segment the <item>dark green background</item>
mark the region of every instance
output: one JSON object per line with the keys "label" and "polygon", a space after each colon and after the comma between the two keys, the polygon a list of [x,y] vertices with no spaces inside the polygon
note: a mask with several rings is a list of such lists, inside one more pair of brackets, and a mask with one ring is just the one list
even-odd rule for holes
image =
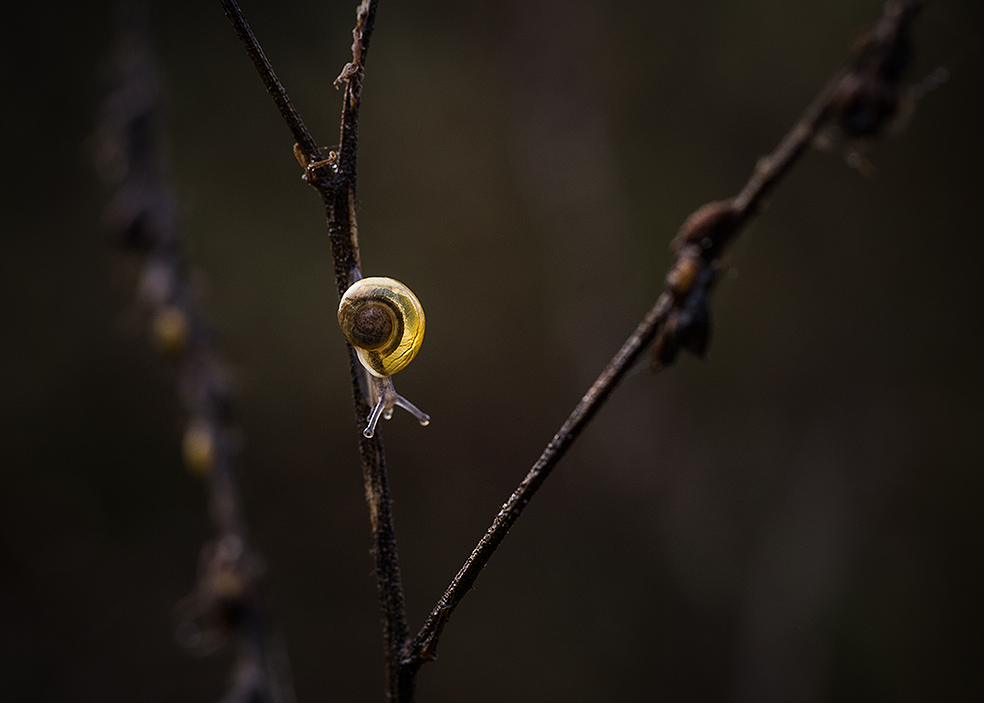
{"label": "dark green background", "polygon": [[[665,375],[631,374],[539,494],[447,627],[438,660],[420,673],[419,701],[666,701],[979,700],[982,693],[982,443],[981,302],[984,21],[978,0],[934,3],[917,25],[916,81],[943,65],[952,79],[918,103],[907,129],[875,146],[871,179],[845,167],[842,147],[808,156],[737,243],[713,299],[714,340],[706,361],[685,359]],[[401,412],[384,427],[411,627],[417,628],[488,523],[585,389],[655,299],[671,259],[667,245],[683,219],[701,203],[733,194],[843,59],[854,31],[880,12],[879,0],[604,2],[596,0],[483,3],[382,1],[367,66],[359,158],[359,223],[365,273],[398,277],[416,290],[427,312],[427,336],[420,356],[396,378],[397,389],[434,417],[426,429]],[[0,684],[8,701],[216,701],[226,688],[230,655],[192,659],[173,643],[172,605],[192,589],[199,546],[211,534],[201,485],[180,466],[180,408],[170,376],[135,325],[134,280],[98,227],[107,195],[90,166],[99,70],[113,37],[111,2],[11,6],[4,10],[0,283],[3,339],[0,349]],[[165,80],[173,174],[204,299],[240,386],[245,504],[253,540],[269,562],[267,585],[287,642],[299,701],[382,701],[381,638],[347,369],[320,201],[300,180],[287,133],[216,2],[157,2],[151,23]],[[243,6],[296,104],[323,145],[335,142],[340,99],[330,84],[349,57],[355,2],[247,2]]]}

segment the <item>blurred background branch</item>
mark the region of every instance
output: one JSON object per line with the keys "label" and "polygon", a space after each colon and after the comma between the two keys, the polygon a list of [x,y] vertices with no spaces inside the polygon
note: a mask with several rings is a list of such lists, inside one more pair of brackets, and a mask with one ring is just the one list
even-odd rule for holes
{"label": "blurred background branch", "polygon": [[208,490],[209,510],[217,535],[202,548],[196,591],[178,604],[178,638],[188,649],[209,654],[231,638],[237,643],[232,688],[223,700],[227,703],[288,703],[293,700],[285,652],[271,633],[260,590],[263,561],[247,542],[238,486],[237,457],[242,438],[234,416],[233,379],[218,354],[192,282],[186,258],[178,200],[168,182],[161,83],[149,45],[146,2],[127,0],[119,4],[116,46],[105,78],[105,97],[97,129],[96,158],[113,194],[104,219],[111,238],[139,267],[138,297],[132,313],[138,326],[146,328],[154,348],[172,365],[184,408],[183,456],[187,469],[203,479]]}

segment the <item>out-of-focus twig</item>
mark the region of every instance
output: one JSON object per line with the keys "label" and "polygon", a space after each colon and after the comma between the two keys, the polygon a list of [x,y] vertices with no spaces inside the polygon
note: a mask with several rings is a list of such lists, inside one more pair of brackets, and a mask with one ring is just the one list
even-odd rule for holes
{"label": "out-of-focus twig", "polygon": [[667,276],[664,291],[557,432],[517,489],[510,496],[404,653],[402,665],[410,677],[426,661],[434,658],[441,633],[453,612],[547,476],[647,346],[653,342],[653,368],[657,371],[673,363],[681,348],[702,356],[710,339],[709,296],[725,247],[759,208],[764,198],[804,153],[822,129],[835,128],[848,140],[875,137],[895,115],[905,88],[901,80],[911,52],[909,29],[923,2],[908,0],[889,0],[880,19],[861,37],[849,62],[813,102],[772,153],[760,160],[742,191],[734,198],[702,206],[685,221],[673,242],[677,257]]}
{"label": "out-of-focus twig", "polygon": [[259,586],[264,562],[247,544],[237,484],[238,429],[233,416],[233,385],[230,373],[217,354],[188,275],[177,201],[168,183],[159,75],[149,48],[145,3],[121,2],[119,39],[105,78],[106,95],[96,132],[97,162],[113,192],[104,223],[119,247],[138,261],[142,270],[137,302],[154,346],[174,367],[186,416],[182,450],[187,468],[204,479],[208,490],[210,513],[218,535],[202,549],[196,590],[178,605],[178,639],[196,651],[208,652],[232,637],[238,646],[233,685],[225,701],[287,703],[294,700],[283,647],[271,640]]}

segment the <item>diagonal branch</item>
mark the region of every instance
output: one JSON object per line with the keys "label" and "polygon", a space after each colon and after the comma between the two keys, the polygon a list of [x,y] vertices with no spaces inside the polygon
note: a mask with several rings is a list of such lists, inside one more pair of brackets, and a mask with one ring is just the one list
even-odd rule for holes
{"label": "diagonal branch", "polygon": [[760,160],[742,191],[733,199],[703,205],[685,221],[672,244],[678,255],[666,279],[666,289],[560,428],[517,489],[510,496],[430,614],[420,631],[404,651],[402,663],[404,676],[412,678],[423,663],[436,657],[437,643],[451,615],[542,483],[647,345],[655,340],[652,365],[656,371],[672,363],[681,347],[702,356],[709,339],[708,297],[725,247],[758,210],[764,198],[811,145],[821,129],[836,128],[847,140],[874,136],[896,115],[903,90],[901,75],[910,55],[909,28],[922,3],[914,0],[888,1],[882,16],[861,39],[849,63],[809,107],[772,153]]}
{"label": "diagonal branch", "polygon": [[235,0],[219,0],[236,33],[284,119],[293,134],[295,141],[311,161],[317,160],[320,153],[316,143],[297,112],[248,24],[242,11]]}
{"label": "diagonal branch", "polygon": [[599,409],[621,379],[651,342],[670,309],[670,297],[664,292],[606,367],[552,439],[525,478],[502,507],[485,535],[473,551],[429,616],[423,627],[404,653],[403,666],[409,671],[415,671],[424,661],[435,658],[437,642],[445,624],[465,594],[471,589],[479,574],[540,486]]}

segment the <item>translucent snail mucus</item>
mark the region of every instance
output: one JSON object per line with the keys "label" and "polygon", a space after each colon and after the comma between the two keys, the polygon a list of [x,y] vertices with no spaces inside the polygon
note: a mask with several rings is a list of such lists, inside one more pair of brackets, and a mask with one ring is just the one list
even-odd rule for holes
{"label": "translucent snail mucus", "polygon": [[380,417],[390,418],[396,405],[404,408],[418,419],[421,425],[428,425],[430,418],[395,391],[391,376],[406,366],[414,358],[422,342],[425,325],[424,312],[417,297],[403,284],[393,279],[384,277],[369,277],[361,279],[349,287],[342,296],[338,311],[338,319],[342,332],[354,348],[362,365],[368,373],[370,402],[373,406],[363,435],[372,437]]}

